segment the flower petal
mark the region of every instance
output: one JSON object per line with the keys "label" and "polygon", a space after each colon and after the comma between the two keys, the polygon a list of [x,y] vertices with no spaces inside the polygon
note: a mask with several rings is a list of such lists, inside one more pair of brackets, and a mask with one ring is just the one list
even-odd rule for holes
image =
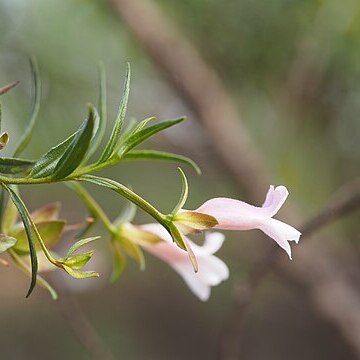
{"label": "flower petal", "polygon": [[271,218],[265,220],[259,228],[261,230],[270,237],[274,239],[280,247],[284,249],[287,253],[291,260],[291,250],[290,246],[288,242],[290,241],[294,241],[298,243],[301,233],[293,227],[285,223],[275,219]]}
{"label": "flower petal", "polygon": [[214,256],[211,256],[206,258],[200,257],[199,260],[199,269],[201,266],[201,271],[196,275],[200,277],[201,281],[211,286],[215,286],[220,284],[223,281],[227,280],[229,277],[229,270],[226,264],[220,259]]}
{"label": "flower petal", "polygon": [[216,253],[222,246],[225,239],[225,235],[219,232],[206,232],[205,235],[205,240],[202,246],[198,246],[198,251],[205,254],[210,255]]}
{"label": "flower petal", "polygon": [[186,252],[173,243],[171,237],[161,225],[157,224],[148,224],[140,227],[141,229],[152,232],[164,239],[164,241],[151,245],[142,245],[145,250],[166,262],[182,277],[190,289],[200,300],[205,301],[210,297],[211,287],[217,285],[229,277],[229,270],[226,264],[221,260],[213,255],[221,246],[224,240],[224,235],[219,233],[207,233],[205,242],[203,246],[197,245],[187,238],[187,240],[192,248],[199,264],[199,272],[195,273]]}
{"label": "flower petal", "polygon": [[216,218],[219,224],[213,228],[231,230],[247,230],[257,228],[265,218],[271,217],[276,214],[284,203],[288,195],[288,192],[285,186],[277,186],[275,189],[274,186],[270,186],[264,203],[262,207],[257,207],[249,204],[242,201],[229,198],[215,198],[207,201],[197,209],[194,211],[202,213],[208,214]]}
{"label": "flower petal", "polygon": [[173,266],[174,270],[181,276],[187,285],[193,293],[195,295],[202,301],[206,301],[210,298],[211,288],[207,283],[203,282],[199,276],[199,273],[195,273],[192,268],[191,264],[182,264],[181,266],[177,265]]}
{"label": "flower petal", "polygon": [[265,202],[264,203],[262,207],[267,213],[267,215],[271,217],[275,215],[283,205],[287,198],[289,193],[286,187],[281,185],[276,187],[275,189],[273,185],[271,185],[266,196]]}
{"label": "flower petal", "polygon": [[247,230],[255,228],[260,222],[264,216],[262,212],[262,208],[259,208],[238,200],[227,198],[215,198],[207,201],[196,210],[194,211],[205,213],[214,216],[219,224],[213,228],[232,230]]}

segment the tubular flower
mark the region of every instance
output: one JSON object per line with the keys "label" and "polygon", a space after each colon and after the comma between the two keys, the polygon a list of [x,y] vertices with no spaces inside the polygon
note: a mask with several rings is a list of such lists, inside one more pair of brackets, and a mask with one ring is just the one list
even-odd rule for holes
{"label": "tubular flower", "polygon": [[175,220],[183,224],[187,229],[198,230],[199,228],[196,223],[196,219],[199,215],[204,214],[210,215],[216,219],[217,223],[213,228],[227,230],[244,230],[259,229],[276,241],[279,246],[286,251],[291,260],[291,248],[288,241],[294,241],[298,243],[301,233],[293,227],[281,221],[272,218],[279,210],[284,203],[288,195],[288,191],[285,186],[270,186],[265,201],[260,208],[238,200],[227,198],[216,198],[208,200],[197,209],[193,211],[188,211],[184,210],[177,215]]}
{"label": "tubular flower", "polygon": [[187,239],[197,259],[199,267],[199,271],[195,273],[189,260],[187,252],[183,250],[176,245],[167,231],[160,224],[149,224],[138,227],[145,232],[150,232],[155,234],[160,237],[162,241],[152,244],[144,242],[139,238],[138,243],[148,252],[166,262],[182,277],[190,289],[200,300],[205,301],[209,298],[212,286],[216,286],[229,277],[229,271],[227,265],[213,254],[221,248],[224,240],[224,235],[216,232],[205,234],[205,241],[203,245],[199,246]]}

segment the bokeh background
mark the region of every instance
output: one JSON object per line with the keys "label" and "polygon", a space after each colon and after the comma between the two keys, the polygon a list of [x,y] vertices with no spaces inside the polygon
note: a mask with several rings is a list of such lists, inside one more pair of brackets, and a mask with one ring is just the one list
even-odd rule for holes
{"label": "bokeh background", "polygon": [[[258,231],[230,233],[219,255],[229,266],[232,275],[228,281],[213,289],[210,301],[203,303],[193,296],[179,276],[158,260],[148,256],[146,272],[142,272],[131,261],[118,284],[109,285],[107,278],[111,270],[111,257],[105,242],[99,245],[91,266],[101,273],[101,277],[80,282],[56,274],[52,279],[63,282],[72,300],[53,302],[45,291],[39,289],[28,299],[24,298],[29,280],[14,267],[0,268],[0,358],[5,359],[85,359],[106,356],[87,351],[94,347],[81,340],[81,329],[91,326],[90,333],[96,332],[95,346],[103,347],[116,359],[269,359],[355,359],[360,357],[360,329],[356,312],[351,318],[342,317],[342,309],[346,308],[348,314],[359,306],[360,235],[358,230],[359,212],[328,226],[307,242],[317,244],[311,248],[304,242],[293,248],[293,265],[281,254],[283,266],[264,277],[240,317],[236,310],[242,296],[241,286],[274,244]],[[268,178],[274,184],[284,184],[289,188],[291,200],[304,216],[292,225],[299,225],[321,212],[337,192],[360,175],[360,3],[356,0],[222,0],[131,0],[157,8],[166,25],[178,28],[178,35],[196,49],[209,68],[216,73],[239,115],[238,125],[246,129],[265,165]],[[19,87],[2,97],[3,128],[9,131],[12,146],[24,129],[31,105],[31,82],[28,63],[29,54],[34,54],[39,63],[43,85],[41,110],[33,140],[25,153],[27,158],[36,158],[74,131],[86,115],[86,103],[97,101],[97,64],[100,59],[105,63],[108,79],[108,118],[114,119],[128,61],[132,66],[131,93],[127,116],[140,120],[152,115],[162,119],[187,115],[188,122],[154,137],[146,146],[185,154],[197,161],[204,172],[200,178],[189,169],[190,194],[187,207],[193,209],[210,197],[229,196],[259,204],[268,187],[261,188],[256,199],[240,181],[232,177],[217,150],[223,138],[210,137],[188,99],[171,80],[174,69],[163,70],[159,61],[151,57],[142,42],[138,41],[115,5],[125,7],[132,1],[0,0],[0,86],[17,79],[21,81]],[[121,164],[104,171],[105,175],[131,186],[160,209],[168,212],[177,200],[180,184],[175,165],[150,162]],[[314,283],[299,281],[302,275],[288,277],[287,270],[292,266],[302,269],[309,265],[301,261],[302,246],[321,266],[328,253],[339,260],[321,280],[321,285],[336,279],[340,271],[349,274],[347,283],[354,297],[347,302],[341,290],[322,296],[314,275]],[[67,188],[59,185],[22,187],[23,198],[31,209],[61,199],[63,216],[73,224],[86,216],[86,210]],[[125,202],[108,192],[88,187],[113,219],[119,214]],[[136,14],[134,26],[141,28],[148,18],[147,8]],[[322,311],[320,298],[327,297],[330,308]],[[141,223],[150,220],[139,211],[136,222]],[[184,58],[180,60],[193,72],[191,59]],[[106,234],[100,225],[91,230],[95,234]],[[80,332],[72,329],[80,313]],[[241,167],[241,158],[247,154],[233,154]],[[179,49],[175,44],[170,50],[175,54]],[[286,217],[287,204],[280,214]],[[72,240],[64,239],[64,249]]]}

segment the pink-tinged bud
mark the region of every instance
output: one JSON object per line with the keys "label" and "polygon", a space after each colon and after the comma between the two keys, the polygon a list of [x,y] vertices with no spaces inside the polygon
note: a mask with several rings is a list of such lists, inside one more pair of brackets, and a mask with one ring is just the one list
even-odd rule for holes
{"label": "pink-tinged bud", "polygon": [[288,241],[294,241],[298,243],[301,233],[290,225],[272,218],[279,210],[284,203],[288,195],[288,192],[285,186],[270,186],[264,203],[261,207],[257,207],[238,200],[226,198],[216,198],[208,200],[195,211],[197,213],[203,213],[213,216],[219,223],[213,228],[228,230],[242,230],[259,229],[276,241],[279,246],[285,250],[291,260],[291,248]]}
{"label": "pink-tinged bud", "polygon": [[216,286],[229,277],[229,271],[227,265],[213,254],[221,248],[224,240],[224,235],[220,233],[206,233],[203,246],[199,246],[187,239],[197,259],[199,267],[199,271],[195,273],[186,251],[180,248],[175,244],[167,231],[160,224],[148,224],[140,227],[141,229],[155,234],[160,237],[163,241],[153,244],[147,244],[143,242],[139,243],[146,251],[166,262],[182,277],[190,289],[200,300],[205,301],[209,298],[212,286]]}

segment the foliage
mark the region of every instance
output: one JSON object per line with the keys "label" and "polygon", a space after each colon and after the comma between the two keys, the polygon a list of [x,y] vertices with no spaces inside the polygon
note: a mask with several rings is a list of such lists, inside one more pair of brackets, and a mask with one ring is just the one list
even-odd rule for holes
{"label": "foliage", "polygon": [[[112,224],[90,193],[79,183],[86,182],[114,191],[145,211],[166,228],[178,245],[188,251],[195,270],[197,267],[196,260],[190,248],[173,221],[175,215],[185,203],[187,195],[187,182],[184,172],[180,170],[183,183],[183,191],[181,197],[172,214],[166,216],[131,189],[113,180],[93,175],[93,173],[124,161],[147,160],[160,160],[178,162],[188,165],[200,174],[200,168],[190,159],[181,155],[151,150],[137,150],[133,149],[158,133],[182,122],[184,118],[172,119],[149,125],[155,118],[148,118],[136,124],[131,124],[124,129],[126,111],[130,89],[130,64],[128,67],[118,111],[109,140],[104,138],[107,119],[106,78],[103,64],[99,65],[99,102],[98,109],[92,104],[88,104],[88,115],[77,131],[36,159],[31,160],[20,158],[32,136],[36,119],[40,108],[41,86],[38,68],[35,60],[31,59],[30,64],[33,77],[33,104],[27,127],[17,145],[13,157],[0,157],[0,184],[9,198],[6,208],[2,215],[1,224],[0,253],[8,252],[14,263],[31,276],[31,282],[27,295],[31,294],[37,282],[49,290],[53,298],[57,296],[55,291],[39,274],[39,253],[43,252],[46,258],[53,266],[62,269],[74,278],[80,279],[99,276],[97,272],[82,270],[94,254],[93,250],[74,255],[75,251],[100,237],[83,238],[74,243],[63,258],[49,250],[58,243],[65,228],[65,220],[58,218],[58,206],[50,205],[30,214],[19,193],[18,185],[63,183],[69,186],[87,206],[93,219],[82,231],[82,236],[94,221],[100,219],[110,233],[114,262],[114,270],[111,278],[112,282],[119,277],[124,267],[127,255],[139,262],[141,269],[146,265],[141,248],[131,238],[121,234],[121,227],[134,216],[133,205]],[[1,149],[7,145],[9,137],[7,133],[3,133],[0,137]],[[11,84],[2,88],[1,94],[5,94],[15,85]],[[22,223],[17,223],[17,213],[20,217]]]}

